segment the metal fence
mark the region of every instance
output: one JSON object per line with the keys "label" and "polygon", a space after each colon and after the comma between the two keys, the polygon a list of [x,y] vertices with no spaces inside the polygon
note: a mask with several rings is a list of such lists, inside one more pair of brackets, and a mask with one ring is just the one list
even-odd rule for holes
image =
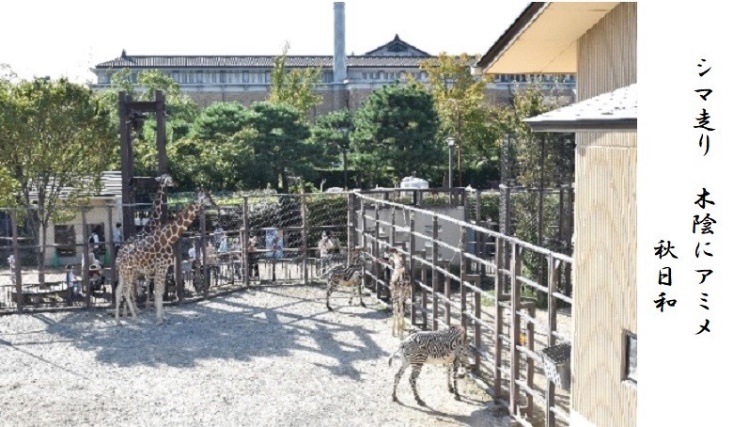
{"label": "metal fence", "polygon": [[[389,267],[383,260],[384,251],[391,247],[403,254],[414,284],[410,311],[411,323],[419,328],[434,330],[452,324],[463,324],[472,340],[473,375],[497,399],[505,402],[514,418],[523,425],[539,425],[552,426],[569,423],[569,354],[571,339],[571,316],[572,296],[559,292],[558,283],[561,269],[572,264],[571,258],[499,233],[448,214],[393,202],[380,197],[356,193],[350,202],[349,219],[349,246],[363,246],[371,261],[365,271],[365,285],[373,289],[378,298],[388,299]],[[546,267],[546,275],[526,259],[527,252],[540,257]],[[562,383],[559,388],[552,380]]]}

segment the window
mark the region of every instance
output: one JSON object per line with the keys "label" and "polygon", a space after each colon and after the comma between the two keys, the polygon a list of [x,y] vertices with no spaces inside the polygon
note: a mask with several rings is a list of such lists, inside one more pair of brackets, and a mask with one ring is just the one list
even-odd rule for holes
{"label": "window", "polygon": [[198,83],[200,84],[204,82],[203,79],[203,71],[197,71],[196,76],[196,83]]}
{"label": "window", "polygon": [[637,336],[627,331],[625,334],[625,360],[624,379],[632,381],[635,383],[637,382]]}
{"label": "window", "polygon": [[219,82],[222,83],[226,83],[226,72],[224,71],[220,71],[219,78]]}
{"label": "window", "polygon": [[75,256],[77,252],[76,249],[76,243],[75,238],[76,234],[74,225],[54,225],[54,241],[57,246],[56,250],[59,257]]}

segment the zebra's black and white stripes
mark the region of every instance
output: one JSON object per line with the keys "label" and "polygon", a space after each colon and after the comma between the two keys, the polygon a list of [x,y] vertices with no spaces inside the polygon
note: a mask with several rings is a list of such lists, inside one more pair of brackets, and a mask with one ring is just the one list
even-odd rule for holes
{"label": "zebra's black and white stripes", "polygon": [[[395,376],[392,398],[397,402],[396,390],[401,377],[408,366],[413,366],[409,381],[416,401],[421,406],[425,406],[424,402],[419,396],[416,385],[417,379],[424,364],[448,364],[448,386],[449,392],[454,393],[456,399],[460,399],[457,387],[457,374],[459,365],[468,366],[468,348],[465,338],[465,329],[461,326],[452,326],[448,329],[436,331],[421,331],[408,336],[400,345],[398,349],[390,356],[389,361],[390,367],[393,358],[399,353],[402,360],[402,365]],[[451,372],[453,381],[451,385]]]}
{"label": "zebra's black and white stripes", "polygon": [[329,311],[333,311],[330,305],[330,296],[336,287],[343,287],[352,288],[352,294],[349,300],[350,305],[353,300],[354,294],[358,293],[361,307],[365,307],[362,297],[361,291],[363,263],[363,255],[357,247],[353,252],[351,265],[337,265],[329,267],[320,277],[325,278],[327,284],[326,305]]}

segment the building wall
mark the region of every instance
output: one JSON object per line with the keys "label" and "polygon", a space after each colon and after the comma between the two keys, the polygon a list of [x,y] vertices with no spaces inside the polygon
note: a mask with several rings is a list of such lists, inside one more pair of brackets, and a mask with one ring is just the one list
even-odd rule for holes
{"label": "building wall", "polygon": [[[637,134],[633,133],[577,133],[576,168],[574,295],[573,313],[574,327],[572,394],[571,401],[572,415],[578,426],[588,422],[599,427],[636,426],[637,391],[635,382],[624,381],[625,357],[624,330],[636,334],[636,238],[636,180]],[[636,82],[636,3],[621,3],[580,39],[578,45],[578,99],[582,100]]]}
{"label": "building wall", "polygon": [[[121,200],[119,197],[114,201],[107,199],[96,198],[91,200],[91,207],[86,213],[86,223],[89,225],[101,225],[103,228],[103,237],[106,243],[112,240],[111,232],[117,222],[122,222],[121,205]],[[76,233],[76,255],[72,257],[62,257],[55,259],[56,250],[52,247],[48,247],[45,257],[45,265],[52,265],[57,262],[62,265],[69,264],[80,264],[82,255],[84,241],[83,234],[84,232],[81,214],[77,213],[74,217],[64,222],[55,224],[51,222],[47,230],[47,245],[55,245],[55,225],[73,225]],[[111,209],[112,222],[110,227],[108,213]],[[109,208],[108,203],[113,203]]]}

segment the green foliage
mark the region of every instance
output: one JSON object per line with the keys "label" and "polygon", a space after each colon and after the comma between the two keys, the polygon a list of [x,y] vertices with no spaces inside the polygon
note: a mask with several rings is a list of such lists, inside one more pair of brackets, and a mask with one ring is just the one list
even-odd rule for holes
{"label": "green foliage", "polygon": [[[61,216],[66,205],[80,203],[90,193],[98,189],[100,184],[100,174],[106,167],[116,142],[114,131],[106,114],[88,88],[62,79],[58,80],[36,79],[13,84],[6,81],[0,84],[0,153],[0,169],[4,170],[18,190],[17,204],[28,211],[27,220],[34,236],[42,245],[39,256],[40,279],[43,280],[42,260],[45,253],[45,242],[37,238],[47,236],[41,230],[46,228],[52,219]],[[70,187],[75,189],[62,198],[61,190]]]}
{"label": "green foliage", "polygon": [[433,96],[436,109],[440,117],[441,140],[449,136],[455,138],[460,170],[464,160],[473,163],[492,160],[496,161],[498,136],[488,124],[488,111],[484,91],[487,82],[483,76],[477,77],[471,75],[470,65],[476,61],[467,54],[452,56],[442,53],[436,57],[423,62],[420,66],[428,75],[426,87]]}
{"label": "green foliage", "polygon": [[268,101],[274,104],[280,103],[289,105],[295,108],[300,114],[301,118],[305,119],[312,110],[322,101],[322,97],[316,94],[314,88],[320,83],[321,70],[317,68],[310,68],[286,70],[285,65],[289,48],[289,44],[286,44],[280,57],[275,58],[273,69],[271,75],[270,92]]}
{"label": "green foliage", "polygon": [[239,103],[235,102],[217,102],[210,105],[203,110],[194,121],[191,131],[191,136],[195,138],[210,141],[221,141],[232,136],[241,130],[245,127],[247,113],[245,107]]}
{"label": "green foliage", "polygon": [[313,144],[307,142],[310,135],[309,127],[298,120],[300,116],[298,110],[291,106],[284,104],[274,104],[267,102],[259,102],[252,105],[247,111],[245,127],[249,132],[244,140],[252,147],[254,155],[253,163],[256,168],[248,172],[257,175],[261,182],[273,183],[273,187],[281,186],[284,192],[288,192],[289,185],[286,173],[301,174],[310,168],[310,160],[318,154],[318,147]]}
{"label": "green foliage", "polygon": [[356,115],[353,142],[355,151],[354,161],[367,180],[373,183],[379,179],[379,175],[388,175],[396,184],[401,178],[416,172],[418,176],[433,178],[437,176],[440,169],[437,164],[443,164],[444,148],[437,142],[439,118],[434,106],[432,96],[415,83],[404,85],[390,84],[373,92]]}

